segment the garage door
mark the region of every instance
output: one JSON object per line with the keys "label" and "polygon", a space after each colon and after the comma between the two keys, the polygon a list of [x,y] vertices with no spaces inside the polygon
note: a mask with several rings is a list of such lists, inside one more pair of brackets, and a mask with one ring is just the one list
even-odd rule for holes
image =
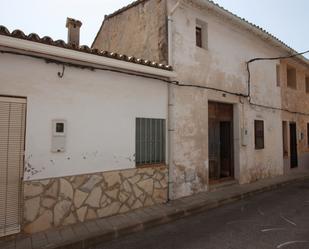
{"label": "garage door", "polygon": [[20,232],[21,216],[21,200],[22,178],[23,172],[24,150],[25,115],[26,111],[26,100],[19,98],[12,98],[0,97],[0,237]]}

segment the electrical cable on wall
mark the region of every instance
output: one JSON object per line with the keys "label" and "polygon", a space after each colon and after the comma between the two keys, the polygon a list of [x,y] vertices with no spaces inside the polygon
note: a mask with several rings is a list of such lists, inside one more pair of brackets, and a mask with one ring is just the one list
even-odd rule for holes
{"label": "electrical cable on wall", "polygon": [[282,111],[289,112],[289,113],[302,115],[309,116],[309,113],[299,112],[295,111],[291,111],[287,109],[284,108],[274,107],[263,105],[252,102],[251,93],[251,79],[250,64],[256,61],[274,60],[278,60],[291,58],[306,54],[307,53],[309,53],[309,50],[302,52],[293,54],[291,55],[275,57],[268,57],[270,58],[264,57],[257,57],[252,59],[247,62],[246,63],[248,75],[248,83],[247,81],[248,88],[248,92],[249,104],[255,106],[263,108],[267,108],[269,109]]}
{"label": "electrical cable on wall", "polygon": [[16,52],[12,51],[0,50],[0,53],[4,53],[25,56],[43,60],[47,63],[52,63],[59,64],[63,65],[63,71],[57,73],[58,77],[61,78],[63,77],[65,66],[69,66],[76,67],[83,69],[88,69],[92,71],[97,70],[107,71],[120,73],[129,75],[158,80],[177,86],[182,87],[187,87],[196,88],[215,91],[240,97],[249,98],[249,104],[253,106],[269,109],[288,112],[294,114],[309,116],[309,113],[299,112],[277,107],[273,107],[259,104],[252,102],[251,95],[251,79],[250,64],[256,61],[271,60],[275,60],[291,58],[308,53],[309,53],[309,50],[304,52],[294,54],[286,56],[275,57],[263,58],[258,57],[250,60],[246,62],[248,75],[248,83],[247,81],[248,89],[248,93],[239,93],[211,87],[201,85],[187,84],[181,83],[178,81],[173,81],[158,77],[129,72],[115,69],[98,67],[92,66],[86,66],[81,64],[69,62],[64,62],[60,60],[47,58],[43,56],[35,55],[31,55],[24,53]]}
{"label": "electrical cable on wall", "polygon": [[[168,80],[158,77],[129,72],[123,70],[119,70],[115,69],[98,67],[92,66],[88,66],[76,63],[70,62],[64,62],[60,60],[56,59],[47,58],[43,56],[33,55],[12,51],[10,51],[0,50],[0,53],[4,53],[18,55],[44,60],[47,63],[51,63],[60,64],[64,66],[70,66],[79,68],[84,69],[88,69],[92,71],[97,70],[107,71],[120,73],[129,75],[158,80],[171,84],[178,86],[185,87],[191,87],[203,89],[212,90],[220,92],[237,96],[246,97],[247,97],[247,95],[242,93],[233,92],[221,89],[200,85],[186,84],[182,84],[178,81],[174,81]],[[62,73],[58,72],[57,75],[61,78]]]}
{"label": "electrical cable on wall", "polygon": [[250,97],[251,93],[251,79],[250,64],[256,61],[271,60],[276,60],[292,58],[298,56],[303,55],[307,53],[309,53],[309,50],[306,51],[286,56],[274,57],[268,57],[270,58],[264,57],[257,57],[252,59],[247,62],[246,61],[248,76],[248,97]]}

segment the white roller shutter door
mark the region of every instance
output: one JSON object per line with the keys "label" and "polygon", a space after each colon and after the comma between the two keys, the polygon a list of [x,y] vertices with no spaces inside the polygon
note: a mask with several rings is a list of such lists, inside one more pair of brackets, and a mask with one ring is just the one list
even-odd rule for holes
{"label": "white roller shutter door", "polygon": [[20,232],[22,201],[22,197],[21,193],[22,187],[22,181],[24,157],[24,147],[25,125],[26,101],[25,99],[0,97],[0,237]]}

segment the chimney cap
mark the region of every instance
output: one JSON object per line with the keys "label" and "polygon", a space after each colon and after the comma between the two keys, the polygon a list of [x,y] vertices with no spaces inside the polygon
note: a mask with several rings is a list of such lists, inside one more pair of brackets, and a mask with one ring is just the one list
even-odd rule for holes
{"label": "chimney cap", "polygon": [[82,22],[78,20],[71,18],[67,17],[66,24],[67,29],[71,23],[71,25],[74,25],[80,28],[82,26]]}

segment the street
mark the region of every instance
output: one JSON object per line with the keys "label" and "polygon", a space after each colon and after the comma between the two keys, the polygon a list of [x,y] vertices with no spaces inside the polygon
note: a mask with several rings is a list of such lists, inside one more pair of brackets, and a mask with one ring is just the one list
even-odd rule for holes
{"label": "street", "polygon": [[309,182],[307,181],[284,187],[278,190],[257,195],[244,200],[193,216],[165,225],[160,226],[141,232],[124,237],[117,240],[102,244],[96,247],[96,249],[277,249],[309,249]]}

